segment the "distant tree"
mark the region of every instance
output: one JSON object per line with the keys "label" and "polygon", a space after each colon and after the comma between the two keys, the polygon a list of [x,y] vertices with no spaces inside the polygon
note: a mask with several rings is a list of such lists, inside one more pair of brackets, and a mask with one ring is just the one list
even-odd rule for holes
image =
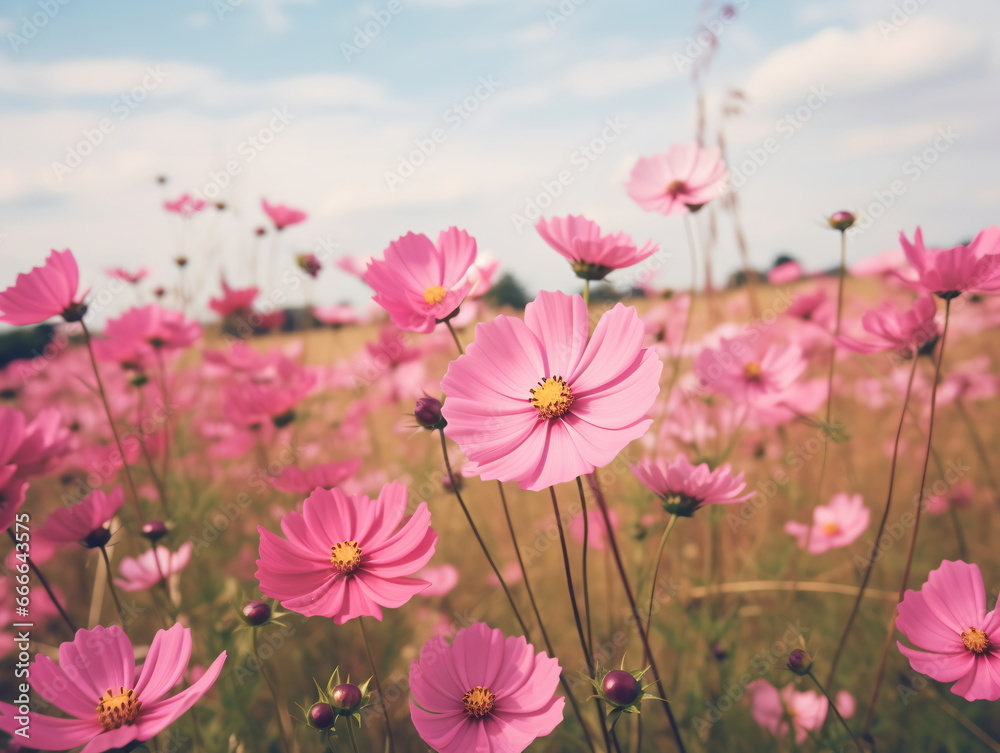
{"label": "distant tree", "polygon": [[495,307],[509,306],[517,310],[523,310],[529,301],[528,296],[520,282],[511,274],[505,272],[484,297],[486,301]]}
{"label": "distant tree", "polygon": [[33,358],[41,355],[52,338],[55,328],[47,323],[34,327],[21,327],[8,332],[0,333],[0,367],[3,367],[16,360]]}

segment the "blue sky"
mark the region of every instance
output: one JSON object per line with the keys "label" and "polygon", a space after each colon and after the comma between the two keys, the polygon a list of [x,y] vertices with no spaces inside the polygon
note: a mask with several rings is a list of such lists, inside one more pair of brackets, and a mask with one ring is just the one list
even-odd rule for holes
{"label": "blue sky", "polygon": [[[573,179],[551,201],[545,215],[583,213],[606,228],[660,241],[666,260],[657,282],[684,287],[691,277],[681,220],[644,214],[622,189],[635,159],[694,137],[693,88],[682,56],[704,52],[696,36],[706,22],[722,32],[706,83],[712,142],[726,92],[737,88],[748,97],[743,114],[725,123],[731,165],[747,177],[740,191],[752,259],[766,266],[780,250],[794,253],[816,270],[836,262],[836,238],[820,224],[823,215],[843,207],[879,215],[850,245],[852,261],[891,247],[898,232],[922,224],[930,242],[951,243],[995,222],[1000,196],[997,96],[1000,47],[990,32],[1000,20],[1000,8],[989,0],[861,2],[734,2],[736,16],[725,23],[718,6],[641,1],[415,0],[365,3],[290,0],[184,0],[168,3],[16,1],[0,8],[0,118],[5,136],[0,159],[0,284],[42,259],[49,248],[74,248],[88,284],[96,284],[108,266],[152,266],[166,285],[174,280],[170,258],[187,252],[204,298],[215,287],[222,266],[236,284],[255,282],[249,230],[262,220],[261,196],[308,210],[310,221],[287,232],[273,252],[272,283],[296,251],[335,242],[338,255],[375,256],[394,238],[410,230],[434,234],[451,224],[461,227],[533,289],[576,288],[563,261],[516,219],[566,169]],[[218,194],[232,209],[182,228],[160,209],[163,199],[207,188],[232,159],[240,170]],[[317,302],[366,301],[365,286],[331,268],[313,290]],[[104,120],[108,132],[80,165],[67,172],[55,166]],[[731,227],[723,216],[714,253],[720,276],[738,265]],[[389,177],[436,130],[444,137],[403,182]],[[247,147],[247,139],[271,125],[276,111],[290,119],[264,148]],[[366,25],[377,32],[358,53],[343,50]],[[602,153],[580,161],[580,148],[597,139]],[[152,179],[160,173],[171,178],[164,191]],[[29,40],[33,16],[45,22]]]}

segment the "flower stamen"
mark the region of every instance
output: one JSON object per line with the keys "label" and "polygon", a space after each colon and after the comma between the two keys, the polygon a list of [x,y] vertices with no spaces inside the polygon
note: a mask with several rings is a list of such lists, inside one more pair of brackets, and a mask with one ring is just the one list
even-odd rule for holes
{"label": "flower stamen", "polygon": [[357,570],[361,562],[362,550],[359,546],[357,541],[344,541],[336,544],[331,547],[331,555],[330,560],[336,569],[343,574],[350,574]]}
{"label": "flower stamen", "polygon": [[968,650],[978,655],[984,654],[990,648],[991,644],[988,635],[984,632],[971,626],[967,631],[961,633],[961,638],[964,645]]}
{"label": "flower stamen", "polygon": [[132,725],[138,716],[142,705],[135,695],[134,690],[120,687],[120,692],[115,695],[110,687],[105,692],[98,700],[98,704],[96,708],[99,720],[106,731],[111,731],[126,725]]}
{"label": "flower stamen", "polygon": [[575,398],[571,389],[561,375],[539,380],[538,387],[529,390],[532,396],[528,399],[538,411],[541,418],[549,419],[563,416],[568,412]]}
{"label": "flower stamen", "polygon": [[744,377],[750,382],[759,383],[762,379],[763,373],[761,365],[756,362],[749,362],[744,365]]}
{"label": "flower stamen", "polygon": [[479,719],[491,713],[494,707],[497,696],[484,686],[475,686],[463,696],[463,701],[466,713],[471,717]]}
{"label": "flower stamen", "polygon": [[443,287],[439,285],[434,285],[425,289],[423,296],[426,303],[433,306],[441,303],[446,297],[448,291]]}

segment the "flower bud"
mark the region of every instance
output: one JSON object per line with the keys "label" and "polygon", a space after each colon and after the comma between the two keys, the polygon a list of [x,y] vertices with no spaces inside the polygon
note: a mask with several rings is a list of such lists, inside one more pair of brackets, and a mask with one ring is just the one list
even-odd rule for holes
{"label": "flower bud", "polygon": [[829,226],[834,229],[843,232],[850,228],[856,221],[855,215],[847,211],[842,210],[834,213],[827,219]]}
{"label": "flower bud", "polygon": [[788,668],[797,675],[804,676],[810,673],[813,664],[813,660],[805,650],[801,649],[795,649],[789,653],[788,662]]}
{"label": "flower bud", "polygon": [[111,538],[111,532],[106,528],[100,527],[90,532],[81,542],[83,546],[89,549],[100,548],[105,546]]}
{"label": "flower bud", "polygon": [[363,694],[361,690],[358,686],[351,683],[344,683],[336,686],[330,695],[332,706],[336,709],[337,713],[341,713],[347,715],[353,712],[363,699]]}
{"label": "flower bud", "polygon": [[256,627],[264,624],[271,618],[272,612],[270,606],[265,602],[261,600],[255,600],[246,604],[242,609],[242,614],[246,622],[250,625]]}
{"label": "flower bud", "polygon": [[143,524],[141,528],[141,534],[150,541],[154,543],[168,534],[168,530],[165,523],[161,521],[150,521]]}
{"label": "flower bud", "polygon": [[334,710],[330,704],[319,702],[310,707],[307,715],[310,726],[320,730],[326,730],[331,728],[335,722],[336,716]]}
{"label": "flower bud", "polygon": [[612,670],[606,675],[601,684],[603,694],[607,701],[617,706],[629,706],[642,696],[642,688],[639,682],[632,673],[622,670]]}
{"label": "flower bud", "polygon": [[415,408],[414,415],[419,425],[426,429],[430,430],[443,429],[447,424],[441,412],[442,404],[440,400],[430,397],[422,397],[417,399]]}

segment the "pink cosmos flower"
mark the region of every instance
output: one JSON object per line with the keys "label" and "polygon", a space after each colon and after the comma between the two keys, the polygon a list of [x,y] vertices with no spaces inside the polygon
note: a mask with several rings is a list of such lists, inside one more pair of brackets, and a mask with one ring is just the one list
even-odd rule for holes
{"label": "pink cosmos flower", "polygon": [[965,479],[944,493],[934,494],[928,497],[925,502],[925,509],[928,514],[939,515],[946,513],[952,509],[966,509],[971,506],[975,496],[975,489],[971,480]]}
{"label": "pink cosmos flower", "polygon": [[[780,690],[763,679],[756,679],[746,687],[751,699],[753,720],[779,738],[785,738],[789,735],[788,718],[792,721],[796,741],[799,745],[806,740],[810,732],[821,728],[826,718],[829,704],[826,698],[820,693],[810,690],[799,692],[791,682]],[[836,696],[837,708],[846,719],[854,715],[855,705],[853,697],[843,691]]]}
{"label": "pink cosmos flower", "polygon": [[186,218],[190,217],[206,208],[209,204],[205,200],[193,197],[186,193],[173,201],[164,201],[164,209],[168,212],[178,214]]}
{"label": "pink cosmos flower", "polygon": [[865,506],[863,498],[860,494],[849,495],[844,493],[840,493],[833,496],[827,505],[817,505],[813,510],[813,529],[810,536],[808,525],[795,521],[787,521],[784,527],[785,532],[796,537],[799,548],[805,548],[807,539],[809,543],[808,553],[820,554],[832,549],[850,545],[855,541],[867,530],[870,520],[870,509]]}
{"label": "pink cosmos flower", "polygon": [[361,459],[352,459],[347,461],[326,463],[313,466],[307,469],[301,469],[295,466],[288,466],[278,476],[270,477],[269,482],[276,490],[287,493],[302,494],[308,494],[317,488],[330,489],[341,484],[350,477],[356,474],[361,465]]}
{"label": "pink cosmos flower", "polygon": [[430,584],[421,594],[425,596],[445,596],[451,593],[457,584],[460,577],[458,569],[448,563],[440,566],[426,567],[416,573],[415,577],[425,580]]}
{"label": "pink cosmos flower", "polygon": [[601,317],[592,336],[588,335],[589,319],[582,297],[543,291],[525,310],[524,320],[504,315],[476,327],[476,338],[465,354],[451,363],[441,386],[447,397],[443,407],[447,434],[477,466],[483,480],[517,481],[522,489],[537,490],[570,480],[607,464],[632,441],[644,435],[652,421],[646,415],[657,397],[662,363],[651,349],[641,347],[645,329],[634,308],[619,304]]}
{"label": "pink cosmos flower", "polygon": [[[222,652],[197,682],[170,698],[166,695],[180,680],[190,661],[192,647],[191,630],[175,623],[169,630],[159,630],[154,637],[142,666],[137,668],[133,645],[119,626],[78,630],[73,641],[60,644],[58,664],[43,654],[37,654],[30,667],[32,690],[71,718],[58,718],[29,711],[28,737],[15,737],[32,749],[63,751],[84,746],[82,753],[93,753],[126,748],[131,742],[150,740],[172,724],[204,696],[219,677],[227,652]],[[17,709],[9,704],[0,702],[0,729],[11,734],[23,726],[16,721]]]}
{"label": "pink cosmos flower", "polygon": [[937,310],[934,299],[928,295],[918,299],[910,309],[901,310],[886,301],[862,316],[861,323],[867,335],[863,341],[843,334],[837,342],[850,350],[863,353],[872,353],[892,350],[902,355],[909,356],[919,352],[922,347],[937,338],[940,333],[935,319]]}
{"label": "pink cosmos flower", "polygon": [[632,472],[645,487],[661,498],[665,509],[668,513],[684,516],[690,516],[703,505],[732,504],[744,501],[754,496],[755,492],[741,494],[746,486],[743,473],[734,476],[728,463],[712,471],[706,462],[693,467],[685,455],[678,455],[673,461],[657,460],[646,458],[631,467]]}
{"label": "pink cosmos flower", "polygon": [[785,285],[799,280],[803,274],[803,270],[800,264],[795,261],[788,261],[774,266],[767,274],[768,282],[773,285]]}
{"label": "pink cosmos flower", "polygon": [[628,195],[645,211],[671,215],[695,211],[725,191],[728,171],[719,151],[715,149],[707,149],[695,142],[672,145],[665,154],[639,159],[632,170],[629,182],[626,187]]}
{"label": "pink cosmos flower", "polygon": [[703,388],[717,394],[728,393],[752,402],[764,399],[779,400],[803,373],[807,365],[800,348],[796,345],[754,343],[745,338],[722,338],[718,348],[705,348],[696,358],[695,371]]}
{"label": "pink cosmos flower", "polygon": [[156,350],[167,351],[180,351],[192,345],[201,337],[201,326],[199,322],[187,318],[180,311],[165,309],[155,304],[140,307],[133,307],[118,317],[109,320],[105,328],[105,335],[107,339],[121,343],[130,342],[135,343],[139,352],[146,350],[151,356]]}
{"label": "pink cosmos flower", "polygon": [[223,293],[221,298],[212,297],[209,302],[210,308],[225,317],[238,313],[245,313],[249,311],[259,292],[258,288],[254,287],[240,289],[230,288],[224,276],[221,281]]}
{"label": "pink cosmos flower", "polygon": [[193,548],[192,542],[184,542],[175,553],[161,545],[147,550],[135,558],[128,557],[123,558],[119,566],[119,572],[123,577],[114,580],[116,586],[127,591],[137,591],[149,589],[164,580],[169,580],[170,576],[185,569],[189,563]]}
{"label": "pink cosmos flower", "polygon": [[425,502],[404,522],[408,493],[405,485],[395,482],[384,485],[377,501],[362,495],[349,496],[340,489],[316,489],[304,502],[303,513],[290,512],[281,519],[281,528],[287,540],[259,526],[260,544],[256,575],[262,594],[279,600],[284,608],[306,615],[331,617],[338,626],[356,617],[369,616],[381,621],[383,607],[398,608],[429,586],[428,582],[408,577],[427,564],[435,550],[437,535],[430,526],[430,513]]}
{"label": "pink cosmos flower", "polygon": [[266,199],[262,199],[262,207],[264,211],[273,222],[277,230],[283,230],[284,228],[294,224],[300,223],[307,219],[308,215],[303,211],[295,209],[279,204],[270,204]]}
{"label": "pink cosmos flower", "polygon": [[108,494],[97,488],[78,503],[68,507],[57,509],[49,517],[38,533],[50,540],[61,543],[69,543],[84,541],[96,533],[101,539],[100,532],[106,531],[105,526],[115,515],[125,501],[121,486],[117,486]]}
{"label": "pink cosmos flower", "polygon": [[1000,633],[1000,610],[987,611],[984,583],[979,566],[959,561],[943,561],[939,568],[930,572],[927,581],[919,591],[907,590],[898,608],[897,627],[910,642],[925,651],[916,650],[897,641],[898,648],[908,659],[913,670],[940,682],[956,682],[950,690],[969,701],[980,700],[997,701],[1000,697],[1000,645],[996,642]]}
{"label": "pink cosmos flower", "polygon": [[642,261],[658,251],[659,245],[649,240],[640,250],[628,234],[621,232],[603,235],[600,228],[596,223],[581,216],[570,215],[562,218],[540,219],[535,227],[546,243],[571,262],[573,270],[579,278],[590,280],[600,280],[613,270],[629,267]]}
{"label": "pink cosmos flower", "polygon": [[322,323],[336,327],[351,324],[356,324],[360,322],[360,318],[357,312],[349,305],[333,305],[321,307],[318,306],[313,308],[313,316]]}
{"label": "pink cosmos flower", "polygon": [[107,269],[107,273],[110,277],[132,284],[136,284],[146,278],[150,273],[150,268],[142,267],[133,272],[120,267]]}
{"label": "pink cosmos flower", "polygon": [[467,274],[476,257],[477,243],[466,231],[452,227],[440,233],[436,245],[426,235],[410,233],[392,242],[384,253],[384,260],[370,260],[362,278],[376,292],[372,299],[385,309],[396,326],[407,331],[429,333],[438,321],[443,321],[457,310],[471,288]]}
{"label": "pink cosmos flower", "polygon": [[0,292],[0,321],[15,325],[28,325],[41,323],[55,316],[61,316],[68,321],[80,321],[87,310],[82,301],[86,294],[78,295],[79,277],[77,262],[70,250],[59,251],[53,250],[43,266],[33,268],[30,272],[18,274],[14,285]]}
{"label": "pink cosmos flower", "polygon": [[0,405],[0,532],[5,531],[11,524],[24,501],[29,479],[50,472],[69,451],[71,439],[70,431],[62,426],[60,413],[56,410],[42,410],[31,422],[27,421],[23,413],[13,408]]}
{"label": "pink cosmos flower", "polygon": [[900,241],[906,257],[918,275],[920,289],[946,299],[954,298],[964,292],[988,292],[1000,290],[1000,228],[992,226],[981,231],[970,244],[956,246],[950,249],[929,249],[925,247],[921,228],[917,227],[912,244],[906,237],[904,232],[900,232]]}
{"label": "pink cosmos flower", "polygon": [[490,628],[483,622],[458,630],[451,647],[438,635],[425,644],[418,659],[412,662],[409,679],[413,696],[410,702],[411,717],[420,737],[438,753],[521,753],[537,738],[550,734],[563,719],[564,698],[554,696],[561,670],[558,660],[536,650],[522,637],[506,638],[501,631]]}

